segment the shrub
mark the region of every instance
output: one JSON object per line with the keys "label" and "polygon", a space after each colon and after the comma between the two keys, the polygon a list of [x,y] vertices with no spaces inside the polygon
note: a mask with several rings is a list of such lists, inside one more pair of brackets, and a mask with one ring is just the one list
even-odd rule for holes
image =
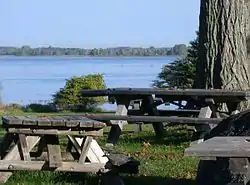
{"label": "shrub", "polygon": [[68,80],[66,80],[66,85],[53,95],[53,101],[52,99],[53,104],[54,104],[62,110],[68,109],[78,111],[94,111],[97,107],[97,106],[101,105],[105,102],[105,98],[103,97],[83,97],[80,93],[81,90],[86,89],[102,89],[106,88],[106,86],[102,74],[95,74],[93,75],[80,76],[80,77],[75,76]]}
{"label": "shrub", "polygon": [[26,106],[25,105],[24,111],[29,112],[36,112],[43,113],[56,112],[56,109],[54,105],[50,104],[43,104],[33,103],[31,104],[30,104]]}
{"label": "shrub", "polygon": [[165,65],[162,69],[162,70],[158,75],[152,86],[154,87],[163,88],[191,88],[193,87],[196,73],[196,66],[198,59],[198,41],[199,35],[197,31],[197,36],[195,40],[191,41],[190,44],[191,45],[188,49],[186,58],[176,60],[170,63]]}

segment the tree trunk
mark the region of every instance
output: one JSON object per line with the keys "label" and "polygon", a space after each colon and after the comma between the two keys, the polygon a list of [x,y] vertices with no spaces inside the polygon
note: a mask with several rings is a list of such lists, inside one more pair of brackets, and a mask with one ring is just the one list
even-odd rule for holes
{"label": "tree trunk", "polygon": [[[197,66],[197,76],[195,84],[195,88],[241,90],[250,90],[250,77],[249,73],[250,69],[250,26],[248,18],[250,18],[250,14],[247,10],[249,9],[250,0],[201,0],[199,38],[199,58]],[[239,183],[248,184],[250,179],[250,167],[246,172],[242,173],[236,172],[237,170],[234,166],[230,166],[231,159],[224,159],[219,161],[200,161],[196,180],[198,185],[207,185],[216,184],[220,185],[230,183]],[[242,117],[239,116],[242,114],[236,115],[240,117],[236,120],[229,118],[211,131],[208,137],[214,137],[220,135],[232,135],[236,136],[240,134],[245,135],[249,135],[250,131],[242,134],[241,132],[250,129],[245,125],[248,125],[249,121],[244,112]],[[246,102],[238,107],[242,110],[247,108],[250,102]],[[242,162],[237,159],[233,162],[238,165]],[[240,131],[231,132],[234,128],[236,128]]]}
{"label": "tree trunk", "polygon": [[246,39],[247,29],[246,30],[247,22],[247,14],[248,16],[247,8],[244,0],[201,0],[199,38],[199,61],[197,67],[197,71],[196,88],[204,88],[208,89],[212,88],[217,89],[224,89],[245,90],[250,89],[250,77],[248,72]]}
{"label": "tree trunk", "polygon": [[247,61],[249,72],[250,70],[250,0],[245,0],[246,8],[247,6],[248,13],[247,18],[248,16],[247,23],[247,41],[246,39],[247,43]]}

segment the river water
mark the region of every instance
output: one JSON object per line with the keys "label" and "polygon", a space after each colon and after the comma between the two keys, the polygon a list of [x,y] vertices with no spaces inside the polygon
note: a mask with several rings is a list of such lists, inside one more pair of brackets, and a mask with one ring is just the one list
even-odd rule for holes
{"label": "river water", "polygon": [[[176,57],[22,57],[2,56],[0,59],[0,71],[1,93],[4,104],[15,103],[21,104],[23,105],[33,103],[45,103],[50,100],[54,93],[64,86],[65,80],[75,75],[76,76],[99,73],[103,73],[106,85],[111,88],[118,87],[150,87],[153,80],[155,80],[163,65],[168,63],[176,59]],[[106,104],[102,106],[105,109],[114,109],[114,105]]]}

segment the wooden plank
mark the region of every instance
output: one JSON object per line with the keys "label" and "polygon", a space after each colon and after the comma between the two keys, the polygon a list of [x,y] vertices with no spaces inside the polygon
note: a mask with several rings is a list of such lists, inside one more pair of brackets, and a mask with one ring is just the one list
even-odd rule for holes
{"label": "wooden plank", "polygon": [[[51,169],[47,162],[45,161],[26,161],[14,160],[10,161],[0,160],[0,171],[38,171],[42,170],[43,171],[51,171],[70,172],[84,172],[89,173],[94,172],[98,172],[102,169],[104,169],[105,164],[97,163],[86,163],[82,164],[74,162],[62,162],[62,164],[60,167]],[[11,175],[11,172],[0,172],[3,173],[10,173]]]}
{"label": "wooden plank", "polygon": [[[77,139],[70,136],[68,136],[68,137],[72,143],[74,148],[75,148],[77,152],[81,155],[81,147],[83,139],[81,138],[79,138]],[[94,152],[92,151],[94,150],[89,149],[87,153],[87,158],[88,158],[90,162],[95,163],[100,163],[99,159],[98,158]],[[92,144],[93,139],[91,142]]]}
{"label": "wooden plank", "polygon": [[[95,120],[85,117],[85,115],[83,116],[78,116],[74,115],[72,116],[68,116],[62,115],[64,116],[60,116],[66,119],[67,120],[66,125],[69,127],[74,127],[79,126],[81,128],[102,128],[106,126],[106,123],[105,123]],[[87,113],[86,115],[88,115]]]}
{"label": "wooden plank", "polygon": [[51,126],[52,124],[51,120],[46,117],[40,117],[42,116],[38,117],[37,118],[38,126]]}
{"label": "wooden plank", "polygon": [[185,150],[184,154],[187,156],[208,157],[230,157],[245,158],[250,157],[250,137],[226,136],[228,137],[215,137],[205,141],[199,144],[193,145],[186,149]]}
{"label": "wooden plank", "polygon": [[219,114],[215,100],[212,98],[206,98],[205,101],[208,105],[209,106],[210,106],[212,113],[212,117],[216,118],[220,118],[220,114]]}
{"label": "wooden plank", "polygon": [[25,125],[37,125],[38,124],[37,119],[37,117],[35,116],[18,116],[18,118],[22,120],[24,126]]}
{"label": "wooden plank", "polygon": [[33,125],[34,126],[47,127],[49,126],[58,127],[65,127],[74,128],[78,127],[83,128],[102,128],[106,126],[106,123],[105,123],[82,116],[53,116],[47,117],[27,116],[17,116],[13,117],[9,116],[11,117],[5,117],[4,119],[5,123],[7,123],[8,127],[12,126],[13,127],[16,125],[20,125],[24,124],[26,126],[30,126],[31,129]]}
{"label": "wooden plank", "polygon": [[[76,152],[61,152],[62,157],[62,161],[74,161],[79,159],[79,154]],[[48,161],[48,156],[47,152],[41,152],[38,156],[38,153],[36,152],[30,152],[31,160],[34,161],[34,160],[39,161]]]}
{"label": "wooden plank", "polygon": [[17,138],[16,135],[9,133],[5,133],[4,137],[2,138],[0,147],[1,149],[1,154],[0,152],[1,156],[1,159],[3,159],[7,151],[10,147],[13,142],[15,142],[16,138]]}
{"label": "wooden plank", "polygon": [[100,120],[104,121],[115,120],[126,120],[129,122],[144,122],[148,123],[157,122],[167,122],[171,123],[188,124],[194,125],[197,124],[217,124],[223,120],[222,118],[205,118],[185,117],[181,117],[169,116],[171,117],[165,116],[133,116],[127,115],[129,116],[111,115],[103,115],[94,114],[86,116],[92,119]]}
{"label": "wooden plank", "polygon": [[[173,110],[158,110],[159,115],[162,116],[184,116],[184,117],[193,115],[195,116],[199,114],[200,110],[196,110],[184,109],[177,109]],[[141,114],[141,111],[139,110],[130,110],[132,109],[128,110],[128,115],[133,115],[137,116]],[[105,115],[109,115],[111,114],[107,114]]]}
{"label": "wooden plank", "polygon": [[70,135],[67,136],[68,138],[71,142],[78,153],[81,154],[81,144],[79,144],[75,138],[76,137],[74,137]]}
{"label": "wooden plank", "polygon": [[[20,160],[20,155],[18,153],[18,144],[16,144],[8,153],[4,158],[3,160],[0,160],[0,162],[3,161],[9,161]],[[30,152],[35,145],[39,142],[40,138],[41,137],[33,136],[28,136],[27,139],[28,151]],[[0,172],[0,183],[5,183],[9,178],[12,174],[11,172]],[[1,164],[0,166],[3,167]]]}
{"label": "wooden plank", "polygon": [[9,128],[9,133],[23,134],[28,135],[67,135],[84,136],[94,136],[98,137],[103,136],[103,129],[95,130],[89,130],[91,131],[85,130],[73,131],[70,129],[66,130],[48,129],[24,129],[20,128],[20,129],[13,128]]}
{"label": "wooden plank", "polygon": [[104,128],[106,125],[107,124],[96,120],[90,119],[86,117],[81,117],[80,127],[83,128],[90,128],[88,127],[97,128]]}
{"label": "wooden plank", "polygon": [[[44,137],[42,137],[39,142],[37,147],[37,151],[34,153],[36,153],[36,157],[37,157],[41,156],[43,152],[47,149],[46,146],[46,142]],[[47,153],[46,151],[46,155],[47,157]],[[31,154],[30,155],[31,157]]]}
{"label": "wooden plank", "polygon": [[[210,131],[213,127],[213,125],[206,124],[202,124],[198,125],[199,124],[195,125],[195,129],[196,133],[195,132],[193,140],[190,144],[190,145],[197,144],[198,144],[204,141],[203,133],[205,132],[205,133]],[[207,107],[205,107],[201,108],[200,113],[198,117],[201,118],[210,118],[212,114],[212,111],[208,105]]]}
{"label": "wooden plank", "polygon": [[[147,112],[149,116],[159,116],[159,113],[155,104],[154,105],[154,101],[153,96],[148,96],[147,98],[143,100],[143,105],[141,106],[144,106],[145,112]],[[156,136],[160,138],[163,138],[165,134],[165,130],[162,122],[154,122],[152,123]]]}
{"label": "wooden plank", "polygon": [[87,153],[87,156],[90,161],[94,163],[95,161],[96,163],[96,159],[97,159],[99,163],[105,164],[108,162],[108,158],[105,155],[103,151],[95,139],[92,139],[90,146],[90,148]]}
{"label": "wooden plank", "polygon": [[23,123],[21,122],[23,121],[18,118],[19,117],[13,116],[3,116],[2,118],[3,126],[14,125],[22,125]]}
{"label": "wooden plank", "polygon": [[47,146],[48,153],[49,165],[50,168],[54,168],[61,167],[62,165],[62,161],[61,150],[60,148],[58,136],[54,135],[48,135],[44,136]]}
{"label": "wooden plank", "polygon": [[[123,104],[119,105],[118,104],[115,115],[127,115],[128,110],[126,105],[121,105]],[[118,126],[122,129],[121,130],[123,129],[123,125],[128,124],[127,121],[123,120],[110,120],[111,124],[114,125],[120,125]]]}
{"label": "wooden plank", "polygon": [[80,125],[80,122],[81,118],[73,116],[61,116],[66,119],[66,126],[69,127],[76,127]]}
{"label": "wooden plank", "polygon": [[218,97],[222,100],[226,98],[227,99],[234,98],[242,100],[246,100],[250,99],[250,92],[248,91],[234,91],[223,89],[175,89],[155,88],[108,88],[110,89],[98,90],[82,90],[81,93],[84,96],[92,97],[99,96],[113,96],[122,95],[127,96],[131,95],[135,96],[138,95],[142,96],[143,95],[148,96],[153,94],[157,97],[168,96],[172,96],[172,98],[177,97],[175,98],[183,96],[183,98],[193,96],[207,97],[211,97],[215,98]]}
{"label": "wooden plank", "polygon": [[[101,148],[95,139],[92,139],[90,145],[90,147],[87,153],[87,158],[88,158],[90,162],[95,163],[106,163],[108,162],[108,158],[103,155],[105,155]],[[72,142],[79,154],[81,154],[81,148],[82,142],[83,140],[79,138],[75,138],[75,141],[77,142]]]}
{"label": "wooden plank", "polygon": [[[212,111],[208,105],[207,107],[205,107],[201,108],[200,113],[198,117],[199,118],[211,118],[212,114]],[[206,131],[209,131],[218,125],[216,124],[214,124],[210,123],[212,124],[208,124],[200,125],[202,126],[198,129],[208,132]]]}
{"label": "wooden plank", "polygon": [[60,116],[55,116],[48,118],[51,120],[52,124],[52,126],[57,127],[65,127],[66,126],[66,122],[65,118],[64,118]]}
{"label": "wooden plank", "polygon": [[26,138],[27,137],[23,134],[19,134],[18,136],[19,138],[19,142],[20,140],[19,145],[19,152],[21,156],[24,161],[30,161],[31,159],[30,160],[30,155],[28,150],[28,146]]}
{"label": "wooden plank", "polygon": [[[117,143],[121,134],[123,127],[124,124],[127,124],[127,120],[114,120],[110,119],[110,122],[112,126],[107,139],[107,144],[105,145],[113,145]],[[116,111],[115,116],[126,115],[127,115],[128,109],[128,105],[129,107],[130,102],[127,98],[120,100],[118,98],[117,105],[118,103]]]}
{"label": "wooden plank", "polygon": [[92,140],[92,137],[86,137],[85,140],[84,144],[82,148],[81,154],[79,159],[79,163],[82,164],[85,162],[87,155],[88,151],[89,151]]}

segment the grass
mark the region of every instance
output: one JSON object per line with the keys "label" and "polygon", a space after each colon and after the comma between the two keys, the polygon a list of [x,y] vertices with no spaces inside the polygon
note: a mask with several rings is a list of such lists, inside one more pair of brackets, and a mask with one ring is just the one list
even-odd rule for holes
{"label": "grass", "polygon": [[[118,150],[136,158],[141,162],[140,169],[140,173],[137,175],[124,175],[123,179],[126,185],[136,185],[140,184],[147,185],[193,185],[195,184],[194,180],[198,163],[198,159],[190,157],[184,157],[183,154],[184,149],[188,146],[192,135],[192,133],[187,131],[187,128],[178,126],[166,128],[166,135],[164,139],[158,140],[156,138],[153,129],[151,125],[143,125],[143,130],[140,134],[133,133],[134,125],[127,125],[118,143],[115,147]],[[83,184],[88,185],[97,184],[98,178],[92,174],[78,174],[43,172],[15,172],[11,177],[6,184],[9,185],[51,185],[49,184],[72,185]],[[109,128],[105,129],[105,130],[105,137],[100,138],[98,142],[104,146]],[[10,114],[21,115],[30,115],[34,113],[13,112]]]}

